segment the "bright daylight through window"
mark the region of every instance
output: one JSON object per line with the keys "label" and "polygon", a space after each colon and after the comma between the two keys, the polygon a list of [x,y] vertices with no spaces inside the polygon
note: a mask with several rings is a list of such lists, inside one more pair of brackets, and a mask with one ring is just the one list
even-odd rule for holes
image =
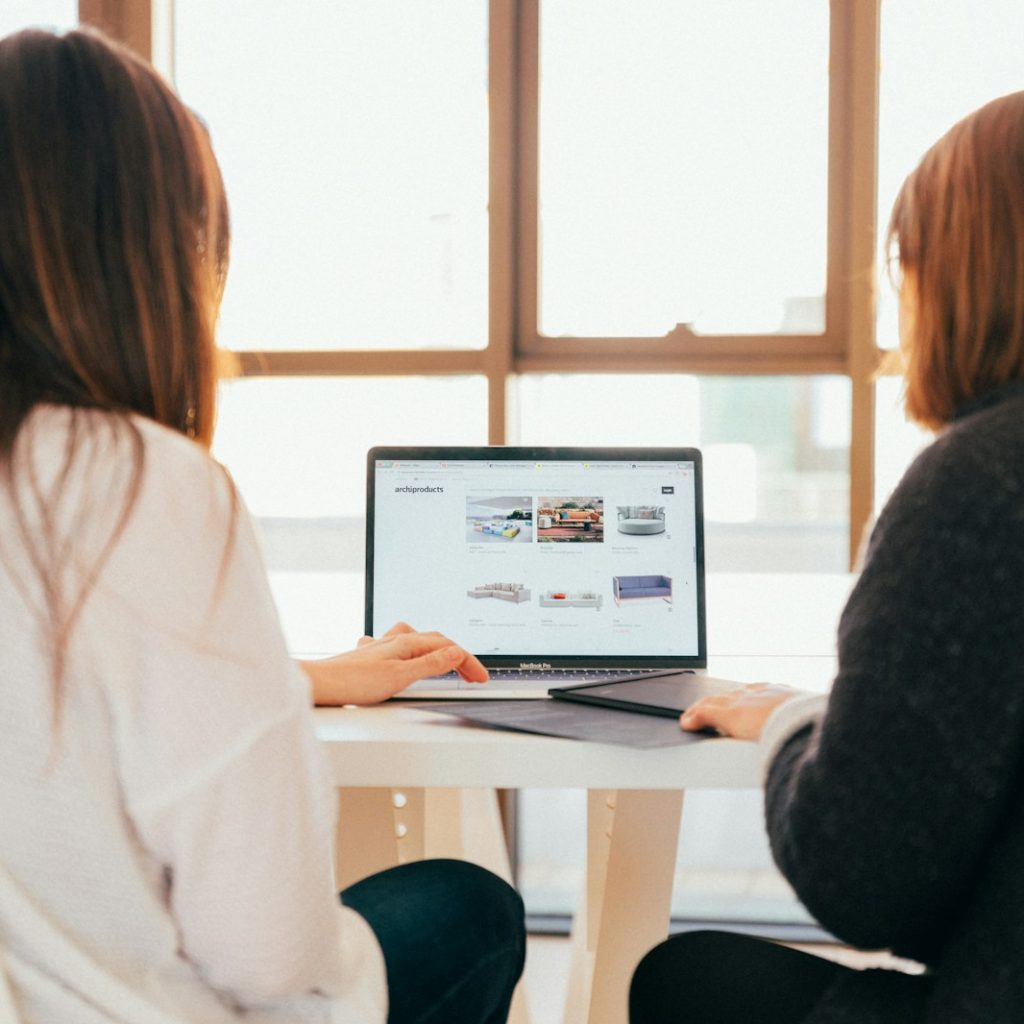
{"label": "bright daylight through window", "polygon": [[[708,573],[845,573],[867,522],[927,437],[904,422],[896,376],[874,381],[875,348],[897,345],[896,306],[881,247],[892,198],[927,144],[979,103],[1020,87],[1020,0],[831,0],[641,0],[427,0],[387,4],[376,0],[173,0],[173,73],[177,89],[208,125],[223,169],[232,215],[232,265],[220,325],[220,343],[237,354],[241,377],[223,383],[215,447],[257,518],[290,645],[312,654],[349,646],[361,634],[366,449],[379,444],[667,445],[699,447],[705,456]],[[673,913],[698,918],[801,921],[807,919],[770,863],[757,793],[690,794]],[[519,823],[520,882],[533,912],[567,913],[579,891],[584,804],[580,791],[524,792]],[[67,29],[78,21],[75,0],[3,0],[0,35],[32,24]],[[317,594],[318,615],[293,616],[289,594]]]}
{"label": "bright daylight through window", "polygon": [[540,31],[540,330],[549,336],[659,336],[684,322],[700,333],[820,333],[824,328],[828,130],[828,5],[815,0],[792,0],[786,4],[680,3],[676,0],[649,0],[629,7],[586,0],[560,0],[542,5]]}

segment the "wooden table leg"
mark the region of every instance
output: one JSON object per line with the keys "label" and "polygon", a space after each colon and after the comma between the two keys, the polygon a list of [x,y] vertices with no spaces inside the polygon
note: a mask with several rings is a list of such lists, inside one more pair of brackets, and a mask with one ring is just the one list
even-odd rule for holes
{"label": "wooden table leg", "polygon": [[581,892],[576,905],[571,934],[569,976],[564,1018],[565,1024],[584,1024],[589,1008],[594,960],[593,951],[596,946],[599,926],[601,900],[605,885],[611,832],[615,803],[615,791],[591,790],[587,794],[587,835],[586,860]]}
{"label": "wooden table leg", "polygon": [[338,808],[334,849],[336,887],[341,890],[369,875],[400,864],[400,858],[391,788],[340,788],[337,793]]}
{"label": "wooden table leg", "polygon": [[627,1019],[628,991],[632,973],[644,953],[667,936],[683,796],[681,791],[592,791],[588,796],[588,849],[587,880],[573,930],[569,990],[564,1021],[569,1024],[623,1024]]}

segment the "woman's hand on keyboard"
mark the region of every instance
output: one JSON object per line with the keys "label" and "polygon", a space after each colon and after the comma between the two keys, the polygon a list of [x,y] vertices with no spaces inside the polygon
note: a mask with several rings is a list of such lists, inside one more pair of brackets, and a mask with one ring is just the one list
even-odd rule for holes
{"label": "woman's hand on keyboard", "polygon": [[406,623],[398,623],[378,638],[362,637],[354,650],[323,660],[298,662],[311,680],[314,705],[375,704],[393,696],[418,679],[456,671],[468,682],[487,682],[488,672],[476,657],[440,633],[416,631]]}

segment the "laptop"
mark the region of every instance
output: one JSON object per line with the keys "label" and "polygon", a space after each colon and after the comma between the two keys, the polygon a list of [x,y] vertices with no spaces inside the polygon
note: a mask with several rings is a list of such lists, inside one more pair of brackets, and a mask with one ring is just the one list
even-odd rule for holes
{"label": "laptop", "polygon": [[551,687],[684,670],[699,673],[706,668],[705,590],[701,452],[694,448],[481,447],[376,447],[367,454],[365,633],[376,637],[401,620],[424,630],[438,630],[473,652],[490,671],[488,684],[470,684],[455,675],[418,681],[398,695],[401,699],[545,698]]}

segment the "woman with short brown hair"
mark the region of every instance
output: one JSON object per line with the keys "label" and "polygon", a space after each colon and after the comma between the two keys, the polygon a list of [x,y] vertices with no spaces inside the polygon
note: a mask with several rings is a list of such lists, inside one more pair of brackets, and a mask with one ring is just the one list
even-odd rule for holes
{"label": "woman with short brown hair", "polygon": [[888,240],[902,300],[903,365],[907,415],[929,429],[940,430],[963,406],[987,395],[1008,382],[1024,379],[1024,188],[1024,104],[1017,93],[995,101],[953,127],[926,155],[902,188],[891,212]]}
{"label": "woman with short brown hair", "polygon": [[776,862],[812,915],[840,940],[864,949],[887,949],[918,964],[917,973],[894,970],[856,971],[805,953],[742,936],[702,932],[672,938],[649,953],[633,976],[631,1023],[860,1024],[1010,1024],[1024,1018],[1024,657],[1024,95],[1023,91],[995,100],[962,121],[933,146],[903,186],[892,213],[889,240],[897,255],[907,410],[912,418],[940,433],[907,471],[874,527],[862,571],[839,623],[838,672],[828,698],[760,684],[700,702],[683,715],[681,725],[759,741],[765,778],[767,828]]}

